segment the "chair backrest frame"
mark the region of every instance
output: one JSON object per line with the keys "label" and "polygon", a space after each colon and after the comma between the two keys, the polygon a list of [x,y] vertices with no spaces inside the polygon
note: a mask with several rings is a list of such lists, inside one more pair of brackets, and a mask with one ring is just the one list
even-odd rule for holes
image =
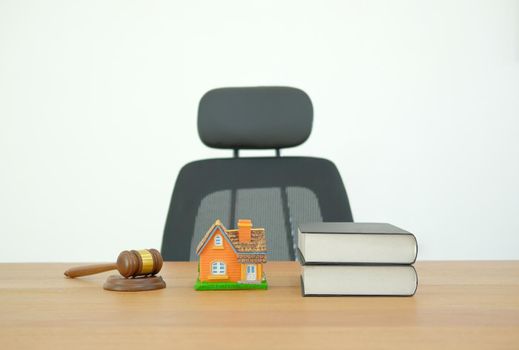
{"label": "chair backrest frame", "polygon": [[[204,197],[212,193],[223,190],[230,190],[234,191],[242,189],[280,188],[282,195],[287,187],[302,187],[314,193],[317,199],[323,221],[353,221],[352,215],[347,194],[338,170],[332,162],[321,158],[301,157],[270,157],[268,158],[242,158],[212,159],[193,162],[183,167],[178,176],[172,196],[165,227],[162,246],[162,254],[165,260],[186,261],[190,260],[195,223],[200,205]],[[284,208],[285,223],[288,227],[290,220],[290,209]],[[290,250],[289,254],[291,260],[295,259],[295,252],[289,243]],[[235,223],[238,218],[229,218],[229,222]],[[298,228],[287,227],[287,232]],[[286,198],[282,199],[286,207]]]}

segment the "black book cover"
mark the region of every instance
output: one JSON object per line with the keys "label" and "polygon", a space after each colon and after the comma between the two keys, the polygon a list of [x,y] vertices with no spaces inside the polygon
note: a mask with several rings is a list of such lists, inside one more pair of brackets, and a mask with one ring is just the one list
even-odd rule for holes
{"label": "black book cover", "polygon": [[412,235],[414,234],[388,223],[364,223],[342,222],[317,222],[315,223],[307,223],[299,226],[300,233],[317,234],[323,233],[330,234],[391,234],[395,235],[400,234]]}

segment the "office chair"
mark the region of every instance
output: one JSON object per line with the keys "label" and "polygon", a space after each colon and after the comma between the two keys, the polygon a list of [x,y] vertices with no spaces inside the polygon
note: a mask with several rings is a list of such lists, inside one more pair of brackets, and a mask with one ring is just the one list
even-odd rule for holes
{"label": "office chair", "polygon": [[[296,258],[298,225],[307,222],[336,221],[353,221],[348,198],[338,170],[332,162],[326,159],[306,157],[281,157],[280,149],[302,144],[309,136],[312,128],[313,110],[311,101],[304,91],[289,87],[245,87],[241,88],[222,88],[209,91],[200,100],[198,112],[198,132],[203,143],[209,147],[234,150],[234,158],[200,160],[185,165],[179,173],[172,196],[164,232],[161,253],[165,260],[182,261],[197,260],[195,249],[200,240],[216,219],[220,219],[226,228],[234,228],[238,219],[252,219],[254,227],[265,227],[270,260],[292,260]],[[239,149],[273,149],[276,153],[275,157],[239,158]]]}

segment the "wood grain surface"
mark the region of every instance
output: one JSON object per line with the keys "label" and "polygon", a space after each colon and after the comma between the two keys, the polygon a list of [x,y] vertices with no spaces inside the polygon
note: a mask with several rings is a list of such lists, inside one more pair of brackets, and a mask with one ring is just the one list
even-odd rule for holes
{"label": "wood grain surface", "polygon": [[519,261],[510,262],[420,262],[416,264],[419,280],[418,292],[414,297],[342,297],[320,298],[301,296],[298,264],[289,262],[269,262],[265,267],[270,287],[269,291],[229,291],[195,292],[193,286],[197,272],[196,263],[165,263],[161,273],[167,284],[166,289],[151,292],[127,293],[104,291],[102,286],[109,273],[77,279],[66,279],[62,273],[73,264],[0,264],[0,349],[91,349],[95,348],[154,349],[348,349],[519,349]]}

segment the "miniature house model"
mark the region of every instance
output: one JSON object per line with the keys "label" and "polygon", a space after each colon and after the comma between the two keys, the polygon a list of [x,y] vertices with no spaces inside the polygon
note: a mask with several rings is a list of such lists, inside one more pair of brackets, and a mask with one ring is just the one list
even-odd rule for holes
{"label": "miniature house model", "polygon": [[265,230],[261,228],[253,228],[251,220],[238,220],[238,229],[226,229],[220,221],[216,220],[199,243],[196,252],[199,257],[199,277],[195,286],[195,290],[240,289],[267,289],[267,283],[263,271],[263,265],[266,261],[266,245]]}

